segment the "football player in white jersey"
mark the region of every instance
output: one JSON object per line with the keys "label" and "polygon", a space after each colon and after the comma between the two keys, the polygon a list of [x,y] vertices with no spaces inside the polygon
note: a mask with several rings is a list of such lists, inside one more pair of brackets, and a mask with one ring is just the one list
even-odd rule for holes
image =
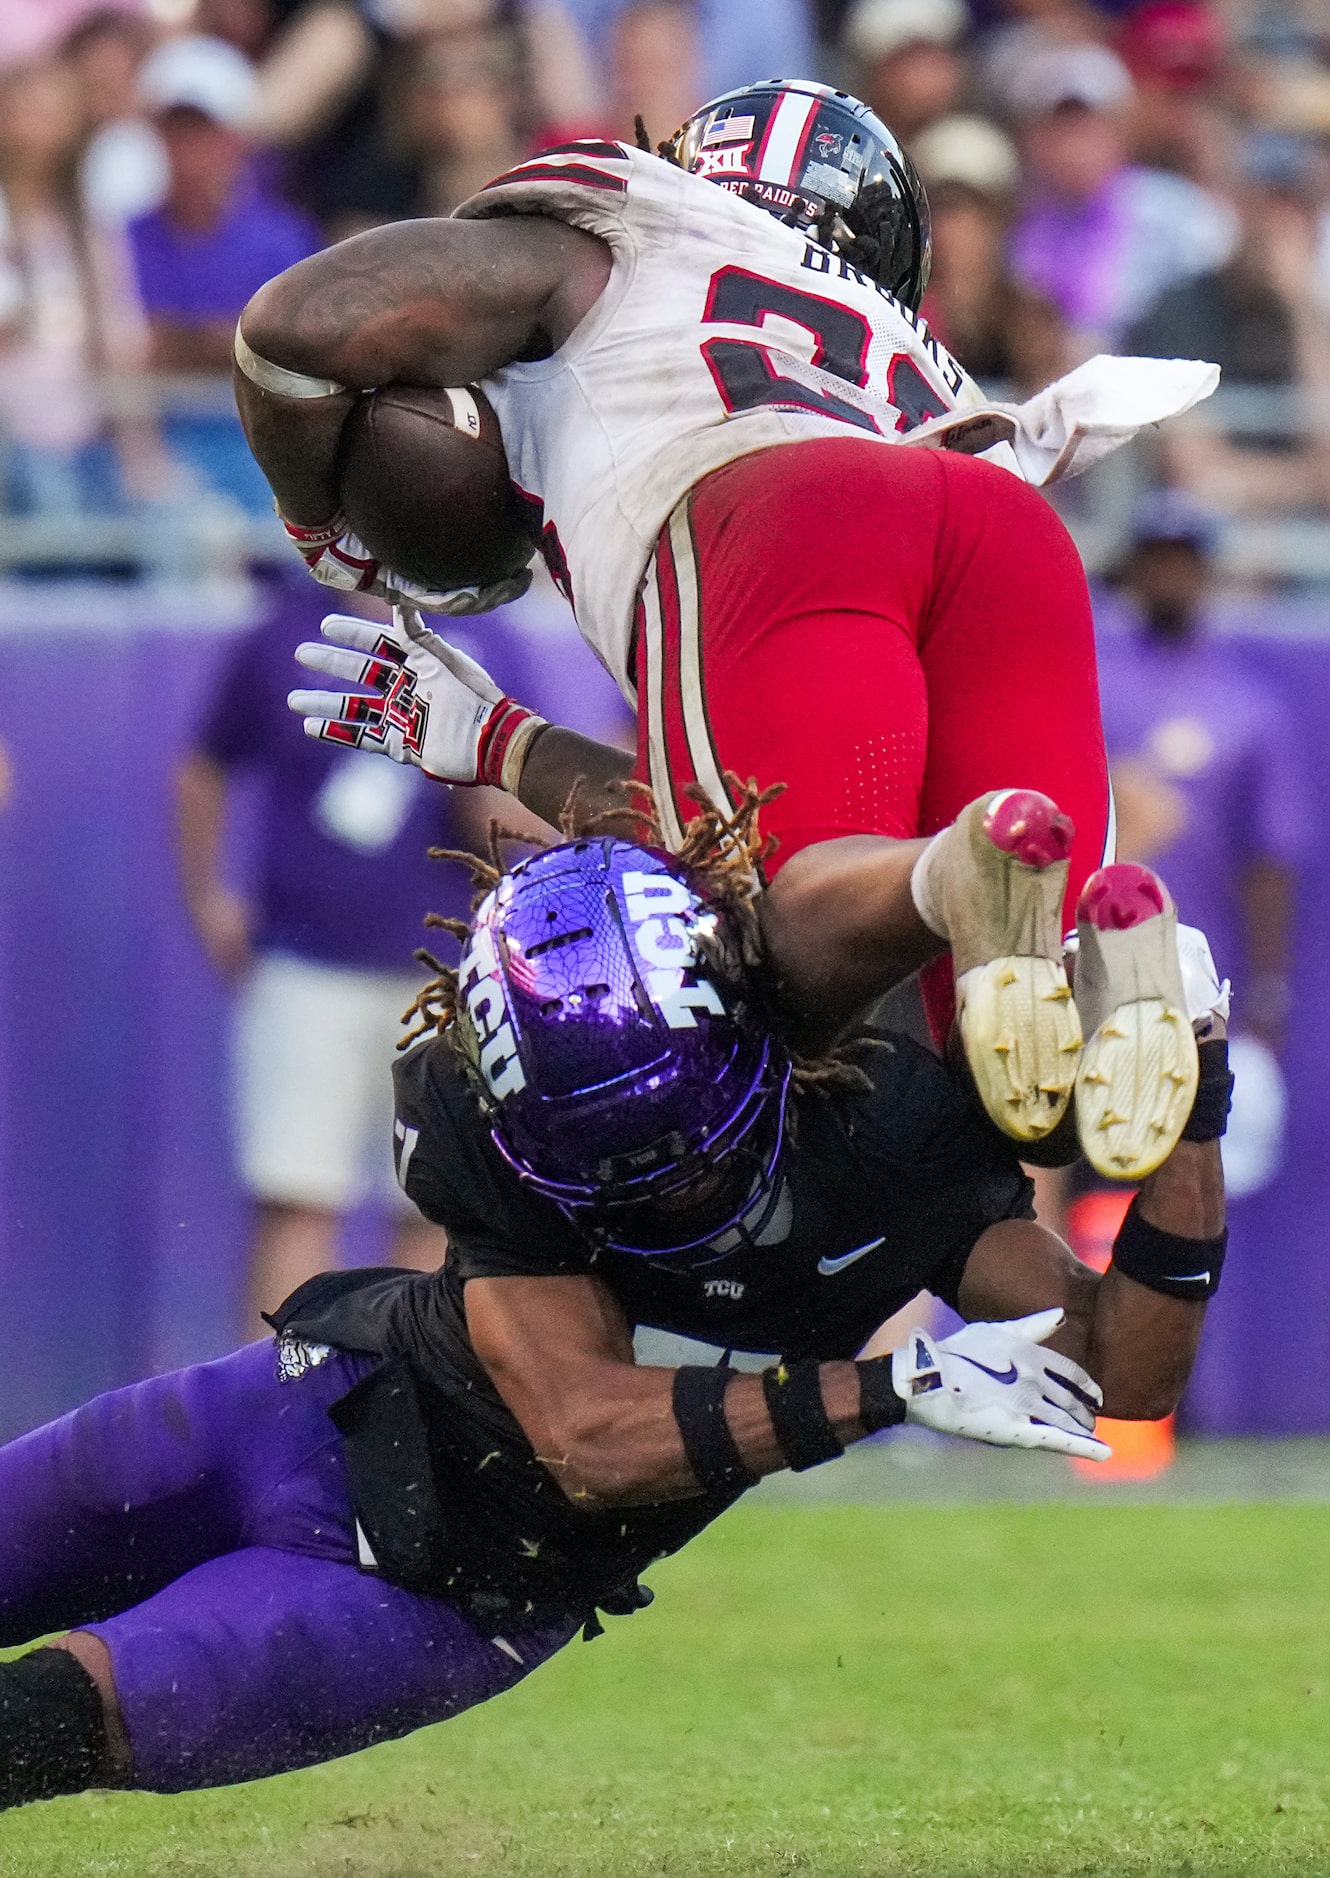
{"label": "football player in white jersey", "polygon": [[[237,395],[249,437],[293,537],[320,579],[405,590],[346,536],[334,472],[341,429],[360,391],[396,383],[445,387],[479,381],[499,414],[512,478],[531,502],[544,552],[590,643],[639,711],[638,777],[651,783],[666,837],[678,838],[690,791],[732,803],[734,775],[786,786],[766,816],[780,847],[768,858],[762,916],[767,949],[793,1033],[815,1043],[919,966],[938,1034],[958,1005],[966,1052],[989,1113],[1034,1154],[1075,1099],[1081,1142],[1101,1172],[1138,1180],[1166,1157],[1186,1121],[1198,1080],[1167,894],[1090,876],[1112,852],[1088,597],[1077,552],[1055,514],[1011,468],[980,393],[917,316],[930,256],[926,200],[908,159],[885,124],[851,97],[811,83],[771,81],[712,102],[657,153],[602,141],[571,144],[524,161],[444,220],[397,224],[343,242],[268,283],[244,311],[237,337]],[[340,644],[306,649],[303,662],[371,689],[371,694],[296,693],[311,733],[384,748],[451,783],[499,782],[552,821],[576,776],[599,788],[623,779],[632,762],[535,718],[406,611],[390,634],[341,620],[324,627]],[[1080,907],[1083,951],[1101,964],[1078,1014],[1062,968],[1062,935]],[[493,592],[439,599],[441,611],[496,603]],[[885,448],[920,435],[947,448]]]}

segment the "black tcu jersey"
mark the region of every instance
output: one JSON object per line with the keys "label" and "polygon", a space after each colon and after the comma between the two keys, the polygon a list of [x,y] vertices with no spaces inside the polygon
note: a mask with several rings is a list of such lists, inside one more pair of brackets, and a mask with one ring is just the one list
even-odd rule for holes
{"label": "black tcu jersey", "polygon": [[[536,1456],[470,1347],[463,1309],[470,1279],[592,1274],[607,1286],[634,1327],[651,1326],[732,1350],[825,1360],[853,1357],[882,1322],[923,1288],[953,1304],[968,1255],[990,1223],[1030,1212],[1030,1188],[1013,1150],[939,1061],[907,1037],[882,1032],[866,1040],[860,1056],[870,1087],[803,1094],[794,1103],[778,1188],[707,1252],[688,1254],[686,1267],[594,1246],[550,1203],[526,1189],[496,1150],[448,1037],[420,1043],[396,1065],[396,1145],[403,1186],[422,1212],[449,1232],[449,1250],[441,1271],[430,1276],[375,1272],[330,1274],[301,1288],[274,1320],[284,1334],[383,1355],[386,1365],[339,1405],[361,1522],[391,1575],[446,1593],[480,1616],[519,1617],[615,1601],[649,1561],[677,1549],[730,1502],[704,1496],[652,1506],[582,1512],[571,1504]],[[426,1470],[434,1493],[402,1526],[402,1498],[421,1491]]]}

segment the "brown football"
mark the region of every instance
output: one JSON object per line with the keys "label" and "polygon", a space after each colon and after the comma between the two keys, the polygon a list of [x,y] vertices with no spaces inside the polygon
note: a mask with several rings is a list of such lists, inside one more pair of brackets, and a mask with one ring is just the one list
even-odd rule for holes
{"label": "brown football", "polygon": [[498,418],[478,387],[443,389],[394,386],[363,395],[344,426],[338,469],[342,509],[354,533],[386,567],[424,585],[439,589],[485,584],[511,576],[527,564],[536,546],[524,516],[522,501],[510,481]]}

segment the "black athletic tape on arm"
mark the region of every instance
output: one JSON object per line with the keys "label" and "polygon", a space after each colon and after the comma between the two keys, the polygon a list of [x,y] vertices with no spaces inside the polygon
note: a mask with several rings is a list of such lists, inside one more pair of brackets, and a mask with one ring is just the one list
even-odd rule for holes
{"label": "black athletic tape on arm", "polygon": [[763,1370],[762,1378],[765,1400],[777,1442],[789,1468],[797,1473],[841,1456],[845,1448],[830,1422],[821,1393],[820,1366],[816,1361],[807,1360]]}
{"label": "black athletic tape on arm", "polygon": [[1200,1074],[1197,1092],[1188,1121],[1182,1132],[1182,1139],[1202,1143],[1218,1139],[1225,1134],[1234,1081],[1229,1069],[1227,1039],[1221,1038],[1201,1042],[1198,1047]]}
{"label": "black athletic tape on arm", "polygon": [[907,1410],[906,1402],[895,1389],[892,1377],[892,1354],[857,1362],[855,1366],[860,1378],[860,1419],[868,1434],[905,1422]]}
{"label": "black athletic tape on arm", "polygon": [[91,1675],[69,1651],[45,1647],[0,1665],[0,1809],[79,1792],[104,1781],[107,1744],[102,1697]]}
{"label": "black athletic tape on arm", "polygon": [[1111,1265],[1136,1282],[1163,1295],[1190,1301],[1203,1301],[1213,1296],[1218,1288],[1228,1240],[1228,1227],[1214,1239],[1189,1238],[1162,1230],[1141,1217],[1138,1195],[1132,1202],[1114,1242]]}
{"label": "black athletic tape on arm", "polygon": [[708,1494],[730,1494],[754,1484],[757,1477],[747,1469],[729,1428],[724,1411],[724,1398],[734,1372],[723,1365],[709,1367],[687,1366],[675,1370],[672,1398],[673,1410],[690,1467],[700,1485]]}

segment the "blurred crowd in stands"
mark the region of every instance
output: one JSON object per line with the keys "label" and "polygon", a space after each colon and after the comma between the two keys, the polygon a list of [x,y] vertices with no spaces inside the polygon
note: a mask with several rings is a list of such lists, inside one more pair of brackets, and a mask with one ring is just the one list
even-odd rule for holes
{"label": "blurred crowd in stands", "polygon": [[1168,432],[1149,474],[1188,489],[1219,514],[1316,517],[1330,511],[1330,22],[1309,0],[1235,0],[1223,7],[1185,0],[767,0],[120,0],[7,0],[0,23],[0,504],[15,516],[179,513],[201,496],[261,516],[268,501],[219,392],[197,378],[225,371],[235,316],[256,285],[318,244],[389,219],[445,212],[522,153],[573,134],[630,135],[635,113],[661,138],[706,96],[771,73],[816,75],[865,97],[906,141],[931,191],[937,255],[925,310],[935,329],[977,377],[1028,394],[1098,349],[1206,357],[1224,367],[1226,401]]}

